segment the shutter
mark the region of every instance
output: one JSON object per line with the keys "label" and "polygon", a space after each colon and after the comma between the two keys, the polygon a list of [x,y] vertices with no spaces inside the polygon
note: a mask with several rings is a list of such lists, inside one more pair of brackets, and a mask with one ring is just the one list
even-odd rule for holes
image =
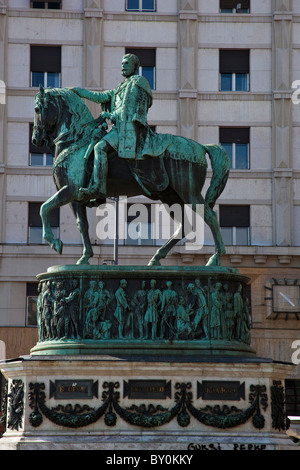
{"label": "shutter", "polygon": [[125,51],[126,54],[130,53],[135,55],[139,58],[140,62],[140,65],[146,67],[155,67],[156,61],[156,49],[146,49],[130,48],[126,48]]}
{"label": "shutter", "polygon": [[26,290],[26,295],[29,296],[38,296],[38,283],[27,283]]}
{"label": "shutter", "polygon": [[61,46],[31,46],[31,72],[48,72],[61,73]]}
{"label": "shutter", "polygon": [[250,227],[250,206],[246,206],[238,205],[234,206],[232,205],[228,206],[222,205],[220,208],[220,227]]}
{"label": "shutter", "polygon": [[220,0],[220,8],[223,9],[231,9],[236,8],[238,4],[241,4],[241,8],[244,9],[250,9],[250,0]]}
{"label": "shutter", "polygon": [[222,143],[243,143],[248,144],[250,141],[250,129],[248,128],[220,128],[219,131],[219,142]]}
{"label": "shutter", "polygon": [[249,73],[249,50],[220,50],[220,73]]}

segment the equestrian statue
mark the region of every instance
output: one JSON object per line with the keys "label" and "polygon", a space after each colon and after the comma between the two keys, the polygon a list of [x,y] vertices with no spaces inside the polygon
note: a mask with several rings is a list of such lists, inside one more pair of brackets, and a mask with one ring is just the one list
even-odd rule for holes
{"label": "equestrian statue", "polygon": [[[153,131],[147,123],[147,113],[152,104],[153,98],[149,82],[143,77],[138,75],[139,60],[134,54],[126,54],[122,61],[122,73],[124,80],[116,89],[100,92],[95,92],[80,88],[41,88],[35,98],[35,115],[32,142],[37,146],[47,145],[54,156],[53,174],[57,192],[42,205],[40,213],[43,226],[43,237],[57,253],[62,253],[63,244],[61,240],[54,238],[49,221],[49,213],[54,209],[67,204],[71,204],[83,242],[83,254],[76,264],[88,264],[93,254],[89,233],[86,208],[103,204],[110,197],[143,195],[155,201],[160,201],[169,207],[178,203],[183,211],[186,204],[190,205],[195,212],[198,204],[204,205],[204,219],[212,232],[215,245],[215,252],[208,261],[207,266],[219,266],[221,257],[225,251],[218,221],[213,209],[217,199],[225,188],[230,169],[230,158],[222,146],[213,144],[202,145],[190,139],[169,134],[160,134]],[[168,241],[158,249],[150,261],[148,265],[159,265],[161,260],[180,239],[186,237],[191,229],[186,227],[182,217],[178,228]],[[81,97],[100,104],[102,109],[100,116],[95,120]],[[210,157],[212,172],[211,182],[204,197],[201,193],[207,176],[207,165],[206,154]]]}

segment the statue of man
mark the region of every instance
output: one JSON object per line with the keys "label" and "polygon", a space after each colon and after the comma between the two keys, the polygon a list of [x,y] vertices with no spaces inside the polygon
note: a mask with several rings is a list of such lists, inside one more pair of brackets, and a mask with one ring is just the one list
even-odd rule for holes
{"label": "statue of man", "polygon": [[117,151],[119,157],[127,159],[143,159],[143,143],[149,130],[147,122],[147,113],[152,104],[152,92],[148,81],[143,77],[136,74],[140,65],[138,57],[132,54],[127,54],[123,57],[122,64],[122,74],[126,79],[115,89],[102,92],[93,92],[77,87],[70,89],[82,98],[85,98],[103,105],[106,111],[101,114],[102,117],[110,120],[113,125],[112,129],[94,146],[94,165],[92,178],[88,188],[81,188],[84,197],[93,198],[106,198],[106,181],[108,169],[108,157],[113,151]]}

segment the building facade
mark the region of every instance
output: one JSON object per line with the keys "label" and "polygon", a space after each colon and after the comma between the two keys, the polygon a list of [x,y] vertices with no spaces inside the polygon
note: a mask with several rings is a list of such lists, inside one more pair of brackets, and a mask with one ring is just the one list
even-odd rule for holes
{"label": "building facade", "polygon": [[[37,291],[36,274],[46,271],[50,265],[75,263],[81,253],[80,237],[70,207],[62,207],[52,215],[52,226],[65,244],[61,258],[42,240],[39,205],[56,192],[52,177],[52,159],[47,149],[36,149],[31,143],[35,96],[39,85],[62,87],[78,86],[97,91],[115,88],[121,81],[121,61],[125,52],[135,52],[141,59],[140,73],[147,77],[153,91],[154,102],[148,113],[148,122],[157,132],[182,135],[202,143],[222,143],[231,156],[232,169],[228,183],[216,207],[227,250],[221,264],[237,268],[251,279],[252,344],[259,356],[297,363],[300,333],[300,91],[300,2],[296,0],[244,0],[240,2],[225,0],[69,0],[41,2],[26,0],[0,0],[0,337],[3,354],[10,357],[28,354],[37,339],[35,304]],[[118,264],[145,265],[163,239],[151,235],[151,200],[136,197],[129,203],[141,202],[147,205],[149,212],[142,238],[118,240]],[[205,227],[203,248],[178,244],[164,261],[165,265],[204,265],[213,251],[213,238]],[[92,263],[101,265],[115,259],[112,235],[104,239],[100,224],[102,215],[97,208],[89,210],[90,233],[95,254]],[[120,214],[120,225],[125,232],[134,220],[127,207]],[[101,110],[100,106],[89,102],[88,106],[96,118]],[[295,367],[294,378],[299,375],[299,367]]]}

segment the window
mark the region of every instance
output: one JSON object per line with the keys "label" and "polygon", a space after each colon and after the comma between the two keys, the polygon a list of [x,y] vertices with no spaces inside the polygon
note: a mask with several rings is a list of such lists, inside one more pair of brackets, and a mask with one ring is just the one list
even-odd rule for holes
{"label": "window", "polygon": [[156,7],[156,0],[126,0],[126,10],[129,11],[155,11]]}
{"label": "window", "polygon": [[250,206],[234,205],[220,205],[220,223],[221,231],[223,239],[225,245],[241,245],[245,246],[250,244]]}
{"label": "window", "polygon": [[127,209],[126,232],[125,245],[135,245],[152,246],[155,244],[153,238],[153,224],[151,220],[151,204],[142,204],[143,210],[139,210],[139,205],[132,204],[128,204]]}
{"label": "window", "polygon": [[37,309],[38,287],[38,283],[27,283],[26,290],[26,326],[37,326]]}
{"label": "window", "polygon": [[40,84],[46,87],[61,87],[61,46],[31,46],[31,87],[38,87]]}
{"label": "window", "polygon": [[32,8],[43,9],[60,9],[61,7],[61,0],[48,0],[46,1],[33,1],[31,2],[31,6]]}
{"label": "window", "polygon": [[[40,211],[41,203],[29,202],[28,227],[28,240],[29,244],[44,244],[47,242],[43,239],[42,232],[42,221],[40,215]],[[55,238],[59,238],[59,208],[52,210],[49,214],[50,224]]]}
{"label": "window", "polygon": [[300,380],[290,380],[290,379],[285,381],[285,392],[286,410],[287,416],[300,416]]}
{"label": "window", "polygon": [[33,124],[30,124],[29,137],[29,165],[32,166],[53,166],[53,157],[51,153],[49,148],[45,146],[41,147],[37,147],[32,143],[31,138],[33,130]]}
{"label": "window", "polygon": [[249,158],[249,136],[250,132],[249,128],[219,128],[219,140],[222,146],[225,148],[229,155],[231,160],[231,169],[250,169]]}
{"label": "window", "polygon": [[156,54],[156,49],[140,49],[126,48],[124,53],[130,53],[135,55],[139,58],[140,62],[139,75],[145,77],[149,82],[151,89],[155,89],[155,76]]}
{"label": "window", "polygon": [[220,50],[220,91],[249,91],[250,87],[249,82],[249,50]]}
{"label": "window", "polygon": [[223,13],[239,13],[237,14],[244,13],[250,13],[250,0],[220,0],[220,12]]}

